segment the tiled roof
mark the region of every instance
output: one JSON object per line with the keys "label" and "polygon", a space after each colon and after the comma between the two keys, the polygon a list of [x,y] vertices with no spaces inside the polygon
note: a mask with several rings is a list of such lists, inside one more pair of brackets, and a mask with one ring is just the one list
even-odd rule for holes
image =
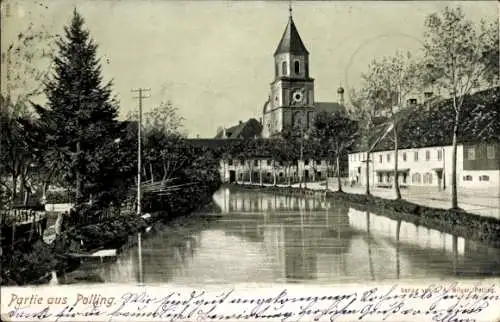
{"label": "tiled roof", "polygon": [[338,103],[334,102],[315,102],[315,104],[314,104],[319,111],[322,112],[324,112],[322,111],[330,113],[337,112],[345,112],[346,110],[344,106]]}
{"label": "tiled roof", "polygon": [[[260,137],[262,130],[262,126],[258,120],[252,118],[245,122],[242,122],[225,130],[226,136],[225,138],[232,139],[248,139],[256,137],[254,136]],[[215,138],[223,138],[223,132],[218,132]]]}
{"label": "tiled roof", "polygon": [[303,43],[298,32],[293,20],[291,16],[290,16],[289,20],[280,42],[274,54],[275,55],[282,53],[305,54],[309,54]]}

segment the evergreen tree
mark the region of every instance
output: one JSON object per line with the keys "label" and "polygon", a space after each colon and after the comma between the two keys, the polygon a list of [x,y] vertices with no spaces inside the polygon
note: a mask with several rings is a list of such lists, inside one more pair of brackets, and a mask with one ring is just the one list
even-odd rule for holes
{"label": "evergreen tree", "polygon": [[54,72],[46,83],[45,92],[48,99],[48,109],[43,109],[39,105],[36,109],[41,116],[40,120],[46,129],[48,141],[52,142],[47,147],[47,155],[64,155],[64,158],[58,158],[57,163],[61,166],[63,183],[75,189],[77,201],[94,190],[102,187],[101,181],[105,180],[105,172],[110,170],[109,163],[112,155],[117,148],[114,142],[119,136],[119,124],[116,119],[117,115],[117,104],[111,96],[111,82],[104,84],[101,75],[101,66],[96,56],[97,44],[90,38],[89,31],[84,28],[84,20],[75,9],[70,25],[64,28],[65,34],[56,41],[57,53],[54,59]]}

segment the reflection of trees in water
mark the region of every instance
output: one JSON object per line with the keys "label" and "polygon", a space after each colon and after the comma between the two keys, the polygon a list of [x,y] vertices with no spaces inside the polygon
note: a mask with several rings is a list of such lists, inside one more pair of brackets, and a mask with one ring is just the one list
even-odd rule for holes
{"label": "reflection of trees in water", "polygon": [[[349,214],[352,226],[361,232],[366,232],[364,239],[367,248],[369,272],[373,280],[378,273],[384,275],[393,270],[395,278],[414,277],[418,274],[441,276],[459,275],[474,276],[491,275],[500,276],[500,250],[453,235],[400,220],[396,220],[366,211],[360,212],[352,209]],[[374,255],[381,252],[387,252],[395,254],[395,263],[392,269],[387,265],[393,260],[388,260],[385,266],[380,265],[381,257]],[[476,245],[472,251],[468,250],[472,244]]]}
{"label": "reflection of trees in water", "polygon": [[106,282],[125,282],[134,283],[138,281],[151,282],[166,282],[172,279],[176,272],[185,270],[185,269],[194,256],[196,251],[200,246],[200,239],[193,230],[188,232],[182,228],[176,229],[167,229],[155,232],[149,236],[142,237],[142,262],[143,278],[139,277],[140,272],[138,250],[137,246],[127,250],[119,256],[116,262],[99,266],[88,270],[98,273]]}
{"label": "reflection of trees in water", "polygon": [[159,232],[158,235],[144,241],[142,254],[145,270],[146,281],[149,279],[156,281],[160,280],[165,282],[171,279],[178,272],[183,272],[194,257],[196,249],[200,247],[200,238],[191,233],[188,233],[181,228],[180,229]]}

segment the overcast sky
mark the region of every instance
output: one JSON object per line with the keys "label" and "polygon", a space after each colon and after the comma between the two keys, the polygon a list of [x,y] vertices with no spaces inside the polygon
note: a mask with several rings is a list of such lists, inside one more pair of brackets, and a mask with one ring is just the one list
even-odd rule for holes
{"label": "overcast sky", "polygon": [[[273,54],[286,25],[288,17],[288,1],[238,1],[94,0],[47,0],[43,1],[21,0],[7,0],[9,16],[2,20],[2,49],[11,36],[23,30],[31,19],[36,25],[44,24],[51,32],[61,33],[64,24],[69,23],[74,6],[82,14],[93,38],[99,43],[98,55],[105,58],[103,66],[104,78],[114,80],[114,91],[121,103],[120,114],[124,116],[137,106],[130,89],[140,87],[151,88],[151,98],[144,101],[145,110],[157,105],[163,100],[171,100],[186,119],[185,124],[190,136],[213,137],[218,126],[229,126],[252,117],[259,118],[274,75]],[[415,51],[420,47],[425,17],[447,5],[460,5],[471,20],[478,21],[483,17],[498,18],[498,5],[495,1],[483,2],[395,1],[389,2],[333,1],[303,2],[293,1],[293,17],[303,41],[310,53],[310,72],[315,81],[316,101],[336,101],[336,90],[340,83],[347,88],[359,86],[360,76],[372,59],[392,54],[398,49]]]}

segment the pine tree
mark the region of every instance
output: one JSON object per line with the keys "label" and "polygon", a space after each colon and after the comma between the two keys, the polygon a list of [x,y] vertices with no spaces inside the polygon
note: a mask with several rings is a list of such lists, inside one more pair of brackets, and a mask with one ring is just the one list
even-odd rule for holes
{"label": "pine tree", "polygon": [[84,20],[75,9],[70,25],[64,28],[65,33],[64,37],[58,37],[56,42],[57,52],[54,59],[54,72],[45,87],[45,93],[48,99],[47,110],[38,106],[37,111],[41,116],[40,120],[46,129],[48,141],[47,154],[58,155],[65,155],[56,161],[62,170],[61,176],[65,184],[74,187],[78,202],[87,193],[91,192],[87,187],[96,187],[96,181],[102,180],[103,170],[110,167],[102,163],[109,162],[109,151],[113,146],[113,141],[118,136],[117,105],[111,95],[111,82],[103,84],[101,73],[101,66],[97,57],[97,44],[90,38],[89,31],[84,28]]}

